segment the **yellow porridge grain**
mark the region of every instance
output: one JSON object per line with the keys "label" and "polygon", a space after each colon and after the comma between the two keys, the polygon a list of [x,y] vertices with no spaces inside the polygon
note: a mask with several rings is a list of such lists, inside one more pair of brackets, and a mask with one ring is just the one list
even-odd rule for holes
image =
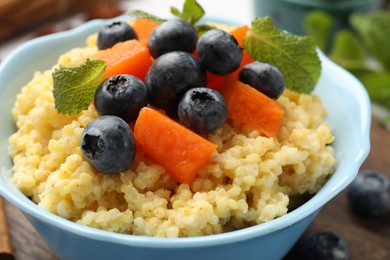
{"label": "yellow porridge grain", "polygon": [[[12,112],[19,130],[9,138],[11,156],[13,160],[14,180],[23,193],[44,209],[80,224],[120,233],[161,237],[177,237],[198,236],[225,232],[266,222],[286,214],[291,196],[317,192],[333,172],[335,160],[332,144],[334,138],[329,125],[324,121],[327,114],[319,96],[311,94],[299,94],[286,90],[278,100],[286,112],[277,137],[270,138],[259,135],[256,131],[245,132],[234,126],[226,124],[208,137],[210,141],[218,145],[218,149],[191,184],[177,184],[163,168],[138,152],[130,169],[118,174],[102,174],[91,167],[84,158],[80,149],[80,140],[84,127],[98,115],[92,104],[88,109],[75,116],[59,115],[53,104],[51,70],[43,72],[37,72],[29,83],[23,87],[17,98]],[[86,47],[71,50],[60,57],[58,64],[71,65],[97,51],[96,44],[96,35],[88,38]]]}

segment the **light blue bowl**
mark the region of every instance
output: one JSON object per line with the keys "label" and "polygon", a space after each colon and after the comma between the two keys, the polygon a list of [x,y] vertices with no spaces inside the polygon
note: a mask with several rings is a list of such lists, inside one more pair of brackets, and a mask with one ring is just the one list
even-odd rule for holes
{"label": "light blue bowl", "polygon": [[36,39],[28,42],[19,47],[4,60],[0,67],[0,117],[1,121],[0,136],[0,194],[17,207],[21,209],[32,224],[55,253],[62,259],[167,259],[172,260],[181,259],[280,259],[286,254],[308,226],[323,205],[333,198],[351,183],[369,152],[369,135],[371,114],[368,96],[362,84],[350,74],[332,62],[320,53],[323,70],[315,92],[321,96],[329,112],[328,122],[332,125],[336,137],[334,145],[337,162],[337,168],[334,174],[320,191],[310,200],[295,210],[282,217],[267,223],[228,233],[201,237],[170,239],[145,237],[112,233],[80,225],[64,219],[41,209],[21,193],[12,181],[12,162],[8,154],[8,138],[15,130],[15,125],[10,112],[18,92],[32,77],[34,71],[47,69],[56,63],[59,55],[74,47],[84,46],[86,37],[95,32],[108,21],[95,20],[73,30]]}

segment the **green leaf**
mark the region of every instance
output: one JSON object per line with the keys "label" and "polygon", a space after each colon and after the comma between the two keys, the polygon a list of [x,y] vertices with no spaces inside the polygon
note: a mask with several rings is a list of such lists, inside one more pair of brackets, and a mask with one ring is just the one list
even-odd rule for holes
{"label": "green leaf", "polygon": [[390,40],[390,13],[382,12],[377,12],[370,14],[355,14],[351,16],[350,22],[352,27],[358,32],[362,39],[364,43],[369,50],[383,66],[385,68],[390,71],[390,50],[389,46]]}
{"label": "green leaf", "polygon": [[373,73],[368,73],[360,75],[359,79],[365,87],[372,101],[382,105],[390,109],[390,72],[371,72]]}
{"label": "green leaf", "polygon": [[329,55],[331,59],[341,66],[350,71],[365,70],[367,69],[367,56],[366,52],[357,36],[352,31],[348,30],[339,30],[335,35],[334,41]]}
{"label": "green leaf", "polygon": [[175,16],[179,17],[180,19],[181,15],[181,12],[175,7],[170,7],[170,12]]}
{"label": "green leaf", "polygon": [[326,52],[331,30],[334,24],[334,20],[330,14],[324,11],[320,10],[315,10],[308,12],[304,19],[304,29],[307,34],[313,37],[313,39],[317,45],[322,51]]}
{"label": "green leaf", "polygon": [[199,37],[203,35],[206,31],[217,28],[215,27],[210,25],[204,24],[200,25],[196,25],[195,27],[198,33],[198,35]]}
{"label": "green leaf", "polygon": [[166,21],[167,20],[158,17],[149,13],[139,10],[133,10],[129,12],[129,15],[136,18],[144,18],[154,22],[162,23]]}
{"label": "green leaf", "polygon": [[184,20],[194,25],[197,22],[204,16],[205,12],[204,10],[196,0],[186,0],[184,3],[183,7],[183,11],[181,12],[176,8],[175,7],[171,7],[171,13],[176,16],[183,20]]}
{"label": "green leaf", "polygon": [[244,38],[244,48],[252,58],[258,61],[268,63],[278,67],[285,79],[287,88],[293,91],[304,93],[310,93],[315,87],[321,73],[321,63],[317,53],[315,44],[311,37],[293,35],[282,31],[274,26],[270,17],[256,18],[252,23],[252,27],[248,33]]}
{"label": "green leaf", "polygon": [[106,62],[101,60],[88,60],[77,66],[66,66],[60,65],[60,67],[55,69],[52,74],[53,82],[53,94],[55,101],[55,107],[60,114],[75,115],[88,108],[94,97],[96,90],[102,81],[105,70]]}

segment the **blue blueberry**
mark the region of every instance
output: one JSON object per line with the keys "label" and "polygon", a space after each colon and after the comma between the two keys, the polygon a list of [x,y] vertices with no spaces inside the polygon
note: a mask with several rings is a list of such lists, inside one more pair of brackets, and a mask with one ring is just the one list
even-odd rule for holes
{"label": "blue blueberry", "polygon": [[195,49],[198,38],[197,31],[193,25],[183,20],[179,19],[173,19],[165,22],[160,25],[153,30],[148,40],[148,44],[149,50],[152,56],[156,58],[168,52],[177,51],[183,51],[191,53]]}
{"label": "blue blueberry", "polygon": [[192,55],[186,52],[178,51],[164,54],[155,60],[148,72],[145,79],[145,83],[148,89],[150,98],[150,104],[155,107],[165,110],[166,113],[171,116],[176,116],[178,104],[185,92],[194,87],[202,87],[206,86],[206,79],[205,72],[202,68],[200,62]]}
{"label": "blue blueberry", "polygon": [[283,76],[277,67],[266,63],[255,61],[244,66],[239,74],[239,80],[244,83],[249,85],[271,98],[276,99],[282,94],[285,88],[285,81]]}
{"label": "blue blueberry", "polygon": [[86,159],[95,169],[104,173],[118,173],[129,168],[135,156],[135,141],[132,131],[126,122],[117,116],[105,115],[97,118],[91,121],[85,128],[82,134],[80,148]]}
{"label": "blue blueberry", "polygon": [[200,59],[201,63],[208,71],[217,75],[225,75],[229,73],[233,72],[238,69],[241,63],[242,59],[242,48],[238,44],[236,39],[231,34],[219,29],[211,29],[203,34],[199,39],[196,48],[198,54]]}
{"label": "blue blueberry", "polygon": [[96,91],[94,101],[96,109],[100,115],[114,115],[120,117],[128,122],[136,119],[139,113],[140,109],[148,104],[149,98],[148,91],[143,81],[134,76],[126,74],[120,74],[107,78]]}
{"label": "blue blueberry", "polygon": [[105,26],[98,32],[97,43],[98,49],[101,50],[110,48],[114,45],[119,42],[127,41],[128,40],[137,39],[137,35],[133,28],[127,23],[121,21],[117,21]]}
{"label": "blue blueberry", "polygon": [[383,173],[378,171],[372,170],[366,170],[360,172],[357,176],[355,180],[352,182],[347,191],[347,197],[351,208],[354,213],[361,216],[371,217],[372,216],[377,216],[385,213],[390,212],[390,178]]}
{"label": "blue blueberry", "polygon": [[349,249],[345,241],[341,238],[335,234],[331,232],[319,232],[310,235],[303,240],[299,246],[299,253],[300,259],[305,260],[346,260],[350,259],[350,254]]}
{"label": "blue blueberry", "polygon": [[204,87],[194,88],[187,91],[181,100],[178,106],[178,115],[180,123],[198,133],[203,134],[207,134],[212,132],[222,126],[222,124],[226,121],[228,114],[228,109],[224,98],[218,91]]}

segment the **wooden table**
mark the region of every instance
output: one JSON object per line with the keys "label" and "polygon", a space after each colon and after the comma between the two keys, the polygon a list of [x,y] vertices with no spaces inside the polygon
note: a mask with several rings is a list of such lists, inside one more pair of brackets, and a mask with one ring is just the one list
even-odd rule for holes
{"label": "wooden table", "polygon": [[[335,232],[345,240],[349,246],[353,260],[358,260],[386,260],[390,259],[390,214],[376,218],[367,219],[355,216],[349,210],[345,191],[335,198],[322,209],[303,237],[310,233],[318,231],[328,231]],[[49,260],[57,258],[40,237],[20,211],[12,205],[6,202],[6,211],[16,260],[22,260],[26,259],[37,260]],[[390,176],[390,132],[380,126],[377,119],[373,117],[371,136],[371,151],[367,159],[361,169],[376,169],[385,172]],[[286,258],[287,259],[294,259],[294,251]]]}

